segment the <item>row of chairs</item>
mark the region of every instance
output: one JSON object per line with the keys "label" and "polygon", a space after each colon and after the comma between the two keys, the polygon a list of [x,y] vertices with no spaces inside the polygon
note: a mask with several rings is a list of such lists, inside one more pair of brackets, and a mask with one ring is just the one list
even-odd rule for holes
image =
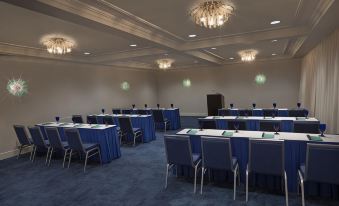
{"label": "row of chairs", "polygon": [[44,163],[50,166],[52,157],[54,153],[58,151],[63,153],[63,162],[62,166],[65,167],[65,162],[68,157],[68,169],[70,166],[71,160],[73,155],[78,154],[80,157],[85,154],[85,162],[83,170],[86,171],[87,159],[97,154],[102,164],[101,157],[100,148],[99,144],[93,143],[83,143],[79,131],[75,128],[65,128],[65,134],[67,138],[67,141],[61,141],[61,140],[58,128],[54,127],[46,127],[45,132],[48,140],[44,139],[41,129],[37,126],[29,127],[28,128],[31,138],[30,139],[28,135],[24,126],[22,125],[14,125],[14,129],[20,143],[19,152],[17,157],[18,159],[23,148],[28,147],[33,147],[31,152],[30,159],[33,163],[36,156],[37,149],[47,150],[46,159]]}
{"label": "row of chairs", "polygon": [[[291,117],[307,117],[308,115],[308,111],[304,109],[290,109],[292,110],[288,110],[288,116]],[[278,109],[263,109],[263,116],[266,117],[275,117],[279,116],[278,113]],[[236,116],[253,116],[253,110],[251,109],[239,109]],[[231,114],[235,114],[229,109],[224,110],[220,111],[219,116],[235,116]]]}
{"label": "row of chairs", "polygon": [[[273,102],[272,105],[275,110],[277,107],[277,103]],[[301,104],[299,101],[297,104],[297,109],[301,109]],[[234,103],[230,103],[229,105],[232,110],[234,107]],[[256,103],[252,103],[252,108],[255,109],[257,105]]]}
{"label": "row of chairs", "polygon": [[[310,123],[300,122],[294,122],[293,127],[293,132],[298,133],[312,133],[314,134],[319,133],[320,125],[319,123],[314,123],[308,122]],[[280,122],[274,121],[264,120],[266,121],[260,121],[259,124],[259,130],[262,131],[267,131],[274,132],[278,126],[278,130],[280,130]],[[246,121],[238,120],[229,120],[231,121],[227,121],[227,126],[229,129],[242,130],[247,130]],[[216,121],[214,120],[199,120],[199,125],[201,129],[217,129]]]}
{"label": "row of chairs", "polygon": [[[236,197],[236,188],[237,176],[239,179],[239,166],[237,158],[233,155],[230,138],[208,137],[201,137],[201,154],[192,153],[189,136],[177,135],[165,135],[164,139],[167,162],[165,188],[167,188],[168,170],[174,166],[191,166],[194,170],[194,194],[196,191],[197,171],[201,168],[201,184],[200,193],[202,194],[204,179],[204,175],[207,169],[215,169],[229,171],[233,172],[234,176],[234,201]],[[302,205],[305,206],[304,185],[304,181],[309,181],[333,184],[339,184],[339,164],[333,164],[339,162],[339,145],[317,144],[307,143],[307,152],[306,163],[301,165],[298,171],[298,180],[302,193]],[[288,206],[288,196],[287,177],[285,169],[284,150],[284,141],[270,141],[249,139],[249,155],[246,173],[246,203],[248,199],[249,173],[281,176],[284,180],[284,185],[286,204]]]}
{"label": "row of chairs", "polygon": [[[166,132],[169,127],[171,122],[166,118],[165,117],[163,110],[152,110],[153,120],[154,118],[154,123],[157,125],[163,125]],[[132,125],[130,120],[126,120],[131,118],[127,116],[121,116],[123,117],[119,117],[118,116],[120,129],[125,133],[131,132]],[[93,115],[88,115],[87,118],[87,123],[90,124],[97,124],[99,123],[98,118],[97,116]],[[104,124],[113,125],[115,124],[114,121],[113,117],[109,115],[107,115],[103,117],[103,122]],[[73,115],[71,120],[75,123],[84,123],[83,119],[81,115]],[[120,119],[124,119],[123,122],[120,122]]]}

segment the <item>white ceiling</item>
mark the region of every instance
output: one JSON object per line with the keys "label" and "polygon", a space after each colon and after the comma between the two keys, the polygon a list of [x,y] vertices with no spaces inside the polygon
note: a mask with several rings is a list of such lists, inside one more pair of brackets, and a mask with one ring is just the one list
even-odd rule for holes
{"label": "white ceiling", "polygon": [[[188,14],[189,9],[198,1],[194,0],[42,0],[6,0],[0,3],[0,53],[23,56],[82,62],[147,69],[155,68],[155,60],[162,57],[175,59],[175,68],[222,65],[232,63],[240,63],[238,51],[245,49],[255,49],[259,51],[257,59],[267,60],[279,58],[293,58],[302,56],[330,32],[339,26],[338,17],[339,2],[332,0],[232,0],[236,9],[234,14],[226,25],[219,29],[208,29],[195,25]],[[48,54],[40,43],[40,37],[52,33],[62,34],[72,37],[77,42],[77,46],[71,55],[57,56]],[[274,20],[280,20],[281,24],[275,25],[269,24]],[[187,38],[188,34],[196,34],[197,38]],[[92,55],[85,56],[83,52],[90,52]],[[136,48],[128,46],[131,44],[138,44]],[[278,42],[271,42],[276,38]],[[278,54],[272,57],[272,53]],[[228,59],[234,56],[234,60]]]}

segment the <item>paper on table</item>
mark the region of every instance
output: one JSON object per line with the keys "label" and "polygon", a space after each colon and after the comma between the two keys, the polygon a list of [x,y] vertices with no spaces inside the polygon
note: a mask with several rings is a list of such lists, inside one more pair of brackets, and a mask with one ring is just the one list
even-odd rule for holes
{"label": "paper on table", "polygon": [[264,133],[262,135],[263,140],[264,139],[273,139],[274,138],[274,134]]}
{"label": "paper on table", "polygon": [[187,134],[195,134],[199,131],[196,129],[189,129],[187,132]]}
{"label": "paper on table", "polygon": [[312,141],[323,141],[323,139],[318,135],[307,135],[307,138]]}
{"label": "paper on table", "polygon": [[233,136],[233,132],[229,132],[225,131],[221,134],[226,137],[230,137]]}

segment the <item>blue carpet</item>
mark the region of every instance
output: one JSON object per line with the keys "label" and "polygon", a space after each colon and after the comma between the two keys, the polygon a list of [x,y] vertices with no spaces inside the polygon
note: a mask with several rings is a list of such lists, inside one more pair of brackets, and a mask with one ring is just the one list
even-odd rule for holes
{"label": "blue carpet", "polygon": [[[82,205],[151,205],[163,206],[170,205],[226,205],[271,206],[285,205],[284,196],[258,192],[252,189],[249,198],[249,202],[245,204],[245,195],[243,185],[238,189],[237,200],[233,202],[233,186],[225,187],[216,186],[211,183],[204,186],[204,194],[193,194],[193,185],[191,181],[170,176],[168,189],[164,191],[165,165],[165,157],[163,139],[163,133],[157,133],[157,140],[149,143],[139,145],[135,147],[122,147],[122,157],[108,164],[101,166],[94,162],[90,163],[85,174],[82,170],[83,163],[74,161],[69,169],[62,169],[62,159],[52,160],[51,168],[44,165],[44,157],[38,157],[36,162],[31,163],[26,155],[18,160],[11,158],[0,162],[0,206],[6,206],[10,205],[23,206]],[[313,199],[307,198],[307,206],[333,205],[339,205],[337,201]],[[291,196],[289,204],[293,206],[301,205],[301,197]]]}

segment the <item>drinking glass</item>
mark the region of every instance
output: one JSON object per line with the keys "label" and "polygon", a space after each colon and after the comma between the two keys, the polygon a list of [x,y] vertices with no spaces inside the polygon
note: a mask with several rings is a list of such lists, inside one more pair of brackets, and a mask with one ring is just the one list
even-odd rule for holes
{"label": "drinking glass", "polygon": [[105,113],[105,109],[101,109],[103,115]]}
{"label": "drinking glass", "polygon": [[275,134],[280,134],[278,132],[280,128],[280,126],[277,122],[277,124],[274,124],[273,128],[274,127]]}
{"label": "drinking glass", "polygon": [[58,116],[56,116],[55,119],[57,123],[59,123],[60,117]]}
{"label": "drinking glass", "polygon": [[256,107],[256,104],[254,102],[252,105],[253,109],[257,108]]}
{"label": "drinking glass", "polygon": [[234,132],[238,133],[239,125],[238,121],[237,123],[234,124],[234,127],[236,131]]}
{"label": "drinking glass", "polygon": [[319,130],[321,134],[320,136],[323,137],[325,136],[324,133],[326,129],[326,124],[319,124]]}
{"label": "drinking glass", "polygon": [[277,105],[276,103],[273,103],[273,108],[275,109]]}

